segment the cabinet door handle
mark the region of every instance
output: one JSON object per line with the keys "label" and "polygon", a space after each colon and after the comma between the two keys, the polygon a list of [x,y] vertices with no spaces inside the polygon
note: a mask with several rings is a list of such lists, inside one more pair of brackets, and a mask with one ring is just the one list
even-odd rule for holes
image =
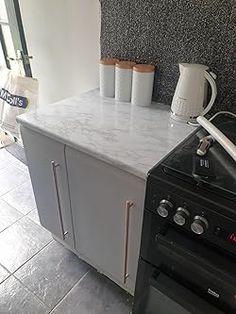
{"label": "cabinet door handle", "polygon": [[124,258],[124,272],[123,283],[126,284],[127,280],[128,276],[129,278],[128,269],[128,254],[129,240],[129,236],[130,218],[130,211],[134,204],[132,201],[127,201],[126,204],[125,221],[125,235]]}
{"label": "cabinet door handle", "polygon": [[60,199],[58,184],[57,173],[56,169],[60,166],[60,164],[53,160],[52,162],[51,160],[51,165],[53,177],[55,191],[56,193],[56,198],[58,211],[60,223],[62,238],[64,240],[65,240],[65,236],[69,233],[67,232],[65,232],[63,221],[61,206]]}

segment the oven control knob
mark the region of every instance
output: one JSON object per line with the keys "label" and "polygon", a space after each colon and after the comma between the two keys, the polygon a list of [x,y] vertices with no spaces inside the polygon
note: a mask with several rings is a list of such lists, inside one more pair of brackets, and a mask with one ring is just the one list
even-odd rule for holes
{"label": "oven control knob", "polygon": [[187,209],[180,207],[179,208],[178,206],[177,211],[174,216],[173,219],[176,224],[180,226],[184,226],[187,220],[187,219],[190,215]]}
{"label": "oven control knob", "polygon": [[204,233],[208,228],[208,222],[204,217],[200,216],[195,216],[194,219],[193,223],[191,225],[191,230],[196,234],[200,235]]}
{"label": "oven control knob", "polygon": [[173,208],[173,205],[170,201],[166,200],[162,200],[159,205],[157,209],[158,214],[162,217],[165,218],[169,215],[169,211]]}

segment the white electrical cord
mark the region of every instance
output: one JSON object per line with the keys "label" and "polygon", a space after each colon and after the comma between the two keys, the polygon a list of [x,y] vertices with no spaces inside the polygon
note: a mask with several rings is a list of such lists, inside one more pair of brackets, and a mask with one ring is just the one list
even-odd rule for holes
{"label": "white electrical cord", "polygon": [[[219,112],[218,112],[209,119],[209,121],[211,121],[216,117],[221,114],[226,114],[231,115],[236,118],[236,114],[233,113],[228,111],[221,111]],[[200,124],[196,121],[193,122],[189,121],[188,124],[192,126],[198,127]]]}
{"label": "white electrical cord", "polygon": [[219,112],[218,112],[209,119],[209,121],[213,120],[214,118],[221,114],[226,114],[231,115],[236,118],[236,114],[233,113],[228,111],[221,111]]}
{"label": "white electrical cord", "polygon": [[234,160],[235,162],[236,160],[236,147],[221,131],[210,122],[213,119],[220,114],[225,113],[229,114],[235,117],[236,117],[236,115],[232,113],[228,112],[224,111],[226,112],[221,111],[223,112],[219,112],[213,116],[210,120],[210,121],[205,118],[206,117],[200,116],[197,118],[197,122],[206,130],[207,130],[209,134],[211,134],[214,139],[218,142]]}

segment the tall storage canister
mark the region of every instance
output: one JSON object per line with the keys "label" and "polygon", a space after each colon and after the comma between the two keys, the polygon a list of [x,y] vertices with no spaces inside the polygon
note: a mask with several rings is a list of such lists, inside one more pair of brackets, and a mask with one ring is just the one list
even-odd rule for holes
{"label": "tall storage canister", "polygon": [[132,91],[132,95],[131,100],[132,104],[140,106],[148,106],[151,104],[152,98],[153,85],[154,81],[155,67],[154,65],[142,64],[138,64],[133,67],[133,74]]}
{"label": "tall storage canister", "polygon": [[100,95],[106,97],[114,97],[115,95],[115,63],[119,61],[118,59],[110,58],[104,58],[100,60]]}
{"label": "tall storage canister", "polygon": [[133,71],[133,67],[135,64],[135,62],[127,61],[120,61],[116,63],[115,87],[115,99],[118,101],[126,102],[130,102],[131,100],[132,80]]}

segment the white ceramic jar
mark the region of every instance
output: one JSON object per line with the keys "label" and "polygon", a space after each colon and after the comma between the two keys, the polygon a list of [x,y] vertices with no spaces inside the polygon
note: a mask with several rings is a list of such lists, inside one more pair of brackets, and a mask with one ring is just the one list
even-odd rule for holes
{"label": "white ceramic jar", "polygon": [[131,100],[132,81],[133,71],[133,67],[135,64],[135,62],[127,61],[120,61],[116,63],[115,76],[115,99],[118,101],[126,102],[130,102]]}
{"label": "white ceramic jar", "polygon": [[104,97],[114,97],[115,95],[115,64],[120,60],[116,59],[110,58],[105,58],[100,60],[100,95]]}
{"label": "white ceramic jar", "polygon": [[149,106],[151,103],[152,99],[153,85],[154,81],[155,67],[154,65],[142,64],[138,64],[133,67],[133,74],[132,91],[132,95],[131,100],[132,104],[140,106]]}

